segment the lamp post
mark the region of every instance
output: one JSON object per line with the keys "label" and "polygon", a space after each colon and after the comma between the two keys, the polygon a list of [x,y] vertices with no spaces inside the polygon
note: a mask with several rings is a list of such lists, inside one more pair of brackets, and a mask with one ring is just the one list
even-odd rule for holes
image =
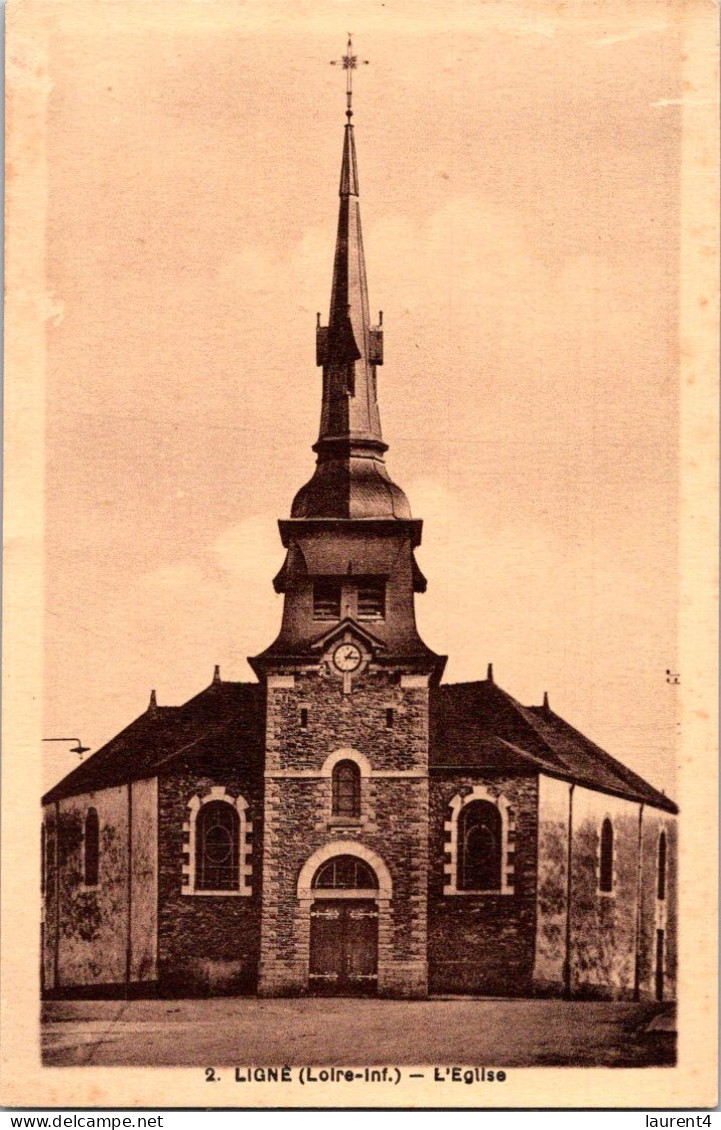
{"label": "lamp post", "polygon": [[88,752],[91,747],[86,747],[82,745],[79,738],[71,737],[54,737],[52,738],[43,738],[42,741],[47,742],[74,742],[77,744],[72,747],[70,751],[78,754],[81,760],[84,752]]}

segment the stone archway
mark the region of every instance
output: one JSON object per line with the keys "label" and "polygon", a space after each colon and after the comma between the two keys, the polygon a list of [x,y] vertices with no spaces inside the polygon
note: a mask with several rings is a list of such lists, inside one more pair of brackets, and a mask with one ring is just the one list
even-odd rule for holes
{"label": "stone archway", "polygon": [[390,933],[390,901],[392,894],[392,880],[386,864],[378,854],[357,841],[339,840],[327,844],[312,854],[301,869],[297,889],[302,932],[307,941],[306,986],[310,993],[346,995],[373,995],[382,984]]}
{"label": "stone archway", "polygon": [[322,864],[334,857],[346,855],[354,856],[368,864],[376,875],[378,882],[378,899],[388,900],[392,899],[392,879],[386,864],[380,855],[365,845],[355,840],[335,840],[324,845],[311,854],[301,869],[297,884],[297,898],[302,901],[312,898],[312,881],[317,871]]}
{"label": "stone archway", "polygon": [[378,981],[378,911],[375,900],[378,884],[376,874],[367,863],[355,855],[337,855],[320,864],[312,881],[314,899],[310,911],[310,925],[308,990],[317,995],[366,996],[376,994]]}

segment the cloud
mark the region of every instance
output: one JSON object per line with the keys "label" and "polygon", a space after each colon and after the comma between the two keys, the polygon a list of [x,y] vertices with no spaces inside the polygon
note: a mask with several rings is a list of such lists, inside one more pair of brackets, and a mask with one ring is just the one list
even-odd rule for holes
{"label": "cloud", "polygon": [[[485,663],[501,655],[510,682],[517,666],[523,683],[543,682],[550,671],[556,682],[571,683],[590,641],[607,636],[610,626],[633,626],[632,638],[647,641],[653,637],[657,610],[644,600],[645,579],[614,559],[612,546],[561,540],[542,517],[533,524],[511,512],[501,524],[491,519],[482,499],[466,500],[433,477],[422,477],[405,484],[415,514],[424,520],[424,541],[418,556],[429,583],[429,594],[419,600],[419,621],[431,647],[451,652],[454,679],[480,678]],[[213,656],[223,651],[242,661],[246,648],[267,646],[277,631],[279,606],[269,583],[284,559],[274,514],[257,514],[222,531],[211,544],[188,560],[167,563],[147,573],[135,595],[129,619],[142,625],[146,643],[163,656],[169,625],[174,636],[182,623],[182,639],[176,639],[173,669],[179,668],[178,649],[197,655],[215,637]],[[248,677],[245,666],[228,677]]]}
{"label": "cloud", "polygon": [[[364,225],[364,239],[371,280],[371,301],[380,296],[389,333],[389,350],[396,350],[396,368],[410,361],[409,350],[421,351],[427,365],[467,364],[469,342],[499,374],[517,374],[519,366],[538,366],[539,340],[558,365],[569,364],[596,347],[599,319],[603,317],[604,349],[607,356],[626,349],[629,334],[639,335],[633,294],[628,291],[629,280],[641,274],[638,267],[612,265],[603,255],[589,253],[563,258],[531,241],[522,211],[478,195],[454,195],[433,212],[415,221],[401,212],[387,212]],[[266,374],[287,371],[288,357],[302,343],[303,355],[311,366],[313,314],[327,309],[333,242],[325,224],[308,230],[298,242],[271,250],[251,245],[226,256],[221,269],[219,292],[233,295],[236,316],[248,325],[262,352]]]}
{"label": "cloud", "polygon": [[[451,682],[483,678],[487,662],[494,662],[497,680],[523,702],[540,702],[545,689],[556,709],[654,780],[658,737],[672,699],[660,703],[656,675],[669,666],[665,616],[657,601],[648,601],[648,577],[615,554],[613,546],[590,536],[562,539],[540,506],[535,521],[513,509],[499,517],[483,497],[463,495],[432,474],[404,482],[415,514],[424,520],[424,540],[417,554],[430,589],[416,600],[419,630],[429,646],[450,657],[446,676]],[[263,650],[277,635],[283,603],[270,584],[284,557],[274,513],[258,511],[241,522],[232,524],[184,558],[161,564],[106,605],[102,631],[103,648],[112,648],[112,680],[105,678],[98,702],[97,733],[87,719],[81,690],[97,676],[98,647],[81,648],[74,654],[72,678],[64,703],[74,717],[83,718],[83,739],[95,748],[145,707],[150,687],[157,687],[160,704],[182,703],[211,681],[213,663],[219,663],[225,680],[252,679],[245,657]],[[634,687],[635,712],[628,716],[628,687]]]}
{"label": "cloud", "polygon": [[256,514],[249,517],[222,532],[211,546],[210,555],[231,578],[261,575],[267,581],[281,566],[284,552],[280,542],[276,514]]}
{"label": "cloud", "polygon": [[[145,574],[134,591],[132,608],[119,611],[119,617],[134,637],[148,667],[165,674],[170,685],[165,688],[172,701],[182,700],[186,684],[202,655],[205,665],[225,659],[227,679],[249,678],[250,673],[244,659],[249,652],[258,651],[269,644],[279,628],[279,603],[271,582],[282,564],[284,551],[279,538],[276,515],[257,513],[221,531],[208,545],[197,547],[188,558],[163,564]],[[127,652],[136,656],[135,647]]]}
{"label": "cloud", "polygon": [[[651,780],[659,781],[659,755],[673,749],[675,697],[665,687],[662,657],[675,647],[662,602],[648,600],[649,578],[642,569],[634,569],[615,555],[613,547],[590,536],[563,543],[540,513],[535,523],[510,512],[501,526],[488,522],[483,500],[465,500],[430,478],[406,484],[415,515],[424,518],[424,542],[417,555],[429,583],[428,592],[416,599],[419,630],[429,646],[449,656],[447,680],[453,682],[484,678],[487,663],[493,662],[497,681],[523,702],[540,704],[544,690],[550,692],[552,705],[570,721]],[[628,712],[629,687],[635,688],[635,710]]]}

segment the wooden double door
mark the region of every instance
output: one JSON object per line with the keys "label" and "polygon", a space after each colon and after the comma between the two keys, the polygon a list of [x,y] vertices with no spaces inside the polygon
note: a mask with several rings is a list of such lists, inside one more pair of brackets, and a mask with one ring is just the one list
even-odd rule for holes
{"label": "wooden double door", "polygon": [[374,900],[348,899],[324,899],[315,901],[311,908],[309,990],[313,993],[321,995],[375,995],[377,991],[378,947],[378,910]]}

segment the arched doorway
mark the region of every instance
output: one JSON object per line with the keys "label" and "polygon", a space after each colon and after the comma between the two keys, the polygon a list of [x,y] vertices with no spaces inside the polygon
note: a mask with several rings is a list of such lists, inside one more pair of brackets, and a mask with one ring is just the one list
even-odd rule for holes
{"label": "arched doorway", "polygon": [[376,995],[378,982],[378,879],[372,867],[361,858],[347,854],[332,857],[321,864],[314,873],[311,885],[313,900],[310,911],[310,942],[309,987],[311,992],[322,995]]}

